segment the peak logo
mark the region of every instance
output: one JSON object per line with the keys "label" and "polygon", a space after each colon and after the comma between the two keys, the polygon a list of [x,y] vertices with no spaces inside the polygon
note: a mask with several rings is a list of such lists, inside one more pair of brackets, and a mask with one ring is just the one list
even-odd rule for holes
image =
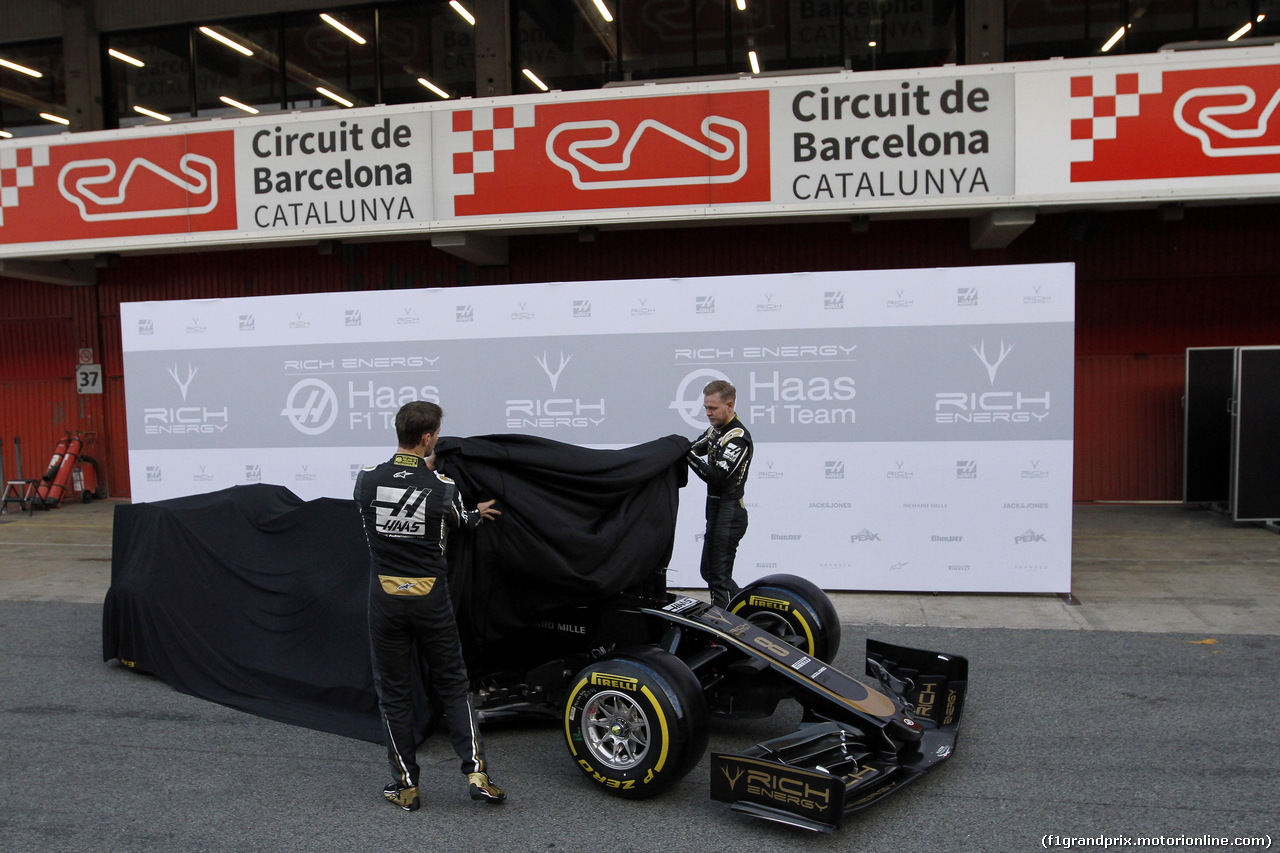
{"label": "peak logo", "polygon": [[584,101],[454,110],[452,117],[453,174],[449,178],[455,216],[483,216],[548,211],[761,202],[770,200],[768,91],[629,98],[621,101]]}
{"label": "peak logo", "polygon": [[1031,529],[1026,530],[1023,534],[1015,535],[1014,540],[1015,544],[1022,544],[1046,541],[1046,535],[1038,533]]}
{"label": "peak logo", "polygon": [[696,429],[704,429],[707,424],[702,389],[712,381],[720,380],[729,381],[726,374],[711,368],[702,368],[686,374],[677,387],[674,400],[669,404],[669,408],[676,411],[686,424]]}
{"label": "peak logo", "polygon": [[1280,125],[1275,114],[1280,102],[1280,64],[1182,70],[1127,72],[1104,71],[1069,77],[1070,141],[1072,147],[1071,182],[1267,174],[1280,170]]}

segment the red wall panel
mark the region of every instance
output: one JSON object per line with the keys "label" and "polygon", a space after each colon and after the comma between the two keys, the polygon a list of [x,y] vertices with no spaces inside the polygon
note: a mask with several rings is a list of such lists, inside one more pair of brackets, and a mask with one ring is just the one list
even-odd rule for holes
{"label": "red wall panel", "polygon": [[[0,437],[7,441],[6,462],[11,465],[13,433],[45,457],[65,429],[93,429],[101,433],[96,454],[105,464],[114,495],[129,495],[119,319],[120,302],[554,281],[1059,262],[1077,265],[1076,500],[1178,500],[1181,492],[1181,408],[1183,352],[1189,346],[1280,344],[1280,242],[1274,239],[1277,205],[1187,209],[1184,219],[1168,222],[1153,211],[1044,215],[1005,250],[970,250],[967,219],[876,221],[860,233],[843,221],[600,232],[584,243],[575,232],[510,238],[510,266],[482,269],[432,248],[427,240],[338,245],[323,255],[315,246],[256,249],[122,258],[116,266],[100,270],[95,288],[68,288],[0,279]],[[91,346],[105,370],[106,394],[78,400],[72,381],[77,347]]]}

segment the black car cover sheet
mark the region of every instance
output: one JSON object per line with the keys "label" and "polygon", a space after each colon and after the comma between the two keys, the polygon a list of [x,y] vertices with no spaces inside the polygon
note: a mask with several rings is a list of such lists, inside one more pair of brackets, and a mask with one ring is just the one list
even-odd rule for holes
{"label": "black car cover sheet", "polygon": [[[163,501],[117,506],[114,520],[112,574],[103,612],[103,657],[152,674],[181,691],[271,719],[374,742],[382,742],[367,639],[368,550],[354,501],[333,499],[303,501],[284,487],[262,484]],[[496,498],[503,518],[451,539],[449,572],[468,660],[487,642],[533,622],[552,608],[588,602],[638,584],[670,561],[680,487],[687,481],[683,457],[689,441],[675,435],[622,450],[592,450],[528,436],[501,435],[478,438],[444,438],[437,448],[437,466],[457,480],[469,504]],[[420,690],[416,702],[422,732],[429,728],[429,702]]]}

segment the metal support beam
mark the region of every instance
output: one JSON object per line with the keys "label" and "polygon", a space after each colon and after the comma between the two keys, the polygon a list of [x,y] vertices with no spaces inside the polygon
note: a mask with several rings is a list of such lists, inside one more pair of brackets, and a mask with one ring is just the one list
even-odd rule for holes
{"label": "metal support beam", "polygon": [[476,0],[471,7],[476,18],[476,24],[474,30],[476,91],[477,97],[491,97],[513,95],[511,14],[509,0]]}
{"label": "metal support beam", "polygon": [[95,0],[63,0],[63,58],[66,82],[67,116],[71,123],[68,130],[74,133],[104,129],[101,74],[100,41],[96,19]]}
{"label": "metal support beam", "polygon": [[445,232],[431,234],[431,243],[433,247],[449,253],[480,266],[503,266],[509,263],[509,248],[508,239],[503,236],[477,232]]}
{"label": "metal support beam", "polygon": [[96,284],[96,267],[93,260],[38,261],[14,259],[0,259],[0,276],[70,286],[88,286]]}
{"label": "metal support beam", "polygon": [[1036,212],[1034,208],[1000,208],[978,215],[970,220],[970,245],[972,249],[1005,248],[1035,222]]}
{"label": "metal support beam", "polygon": [[980,64],[1005,62],[1005,45],[1006,33],[1004,0],[965,0],[963,24],[963,60],[965,64]]}

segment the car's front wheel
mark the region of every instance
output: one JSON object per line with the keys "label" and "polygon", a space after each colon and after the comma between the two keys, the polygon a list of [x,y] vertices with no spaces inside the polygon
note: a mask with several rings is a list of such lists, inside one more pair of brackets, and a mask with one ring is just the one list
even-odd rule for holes
{"label": "car's front wheel", "polygon": [[832,661],[839,649],[841,634],[838,616],[830,598],[811,581],[794,575],[778,574],[764,577],[742,588],[730,602],[729,611],[776,635],[813,657],[828,662]]}
{"label": "car's front wheel", "polygon": [[681,659],[653,647],[635,647],[618,652],[583,669],[574,680],[565,708],[565,737],[570,754],[584,774],[605,791],[622,797],[641,798],[657,794],[679,781],[700,761],[707,744],[707,705],[700,683]]}

